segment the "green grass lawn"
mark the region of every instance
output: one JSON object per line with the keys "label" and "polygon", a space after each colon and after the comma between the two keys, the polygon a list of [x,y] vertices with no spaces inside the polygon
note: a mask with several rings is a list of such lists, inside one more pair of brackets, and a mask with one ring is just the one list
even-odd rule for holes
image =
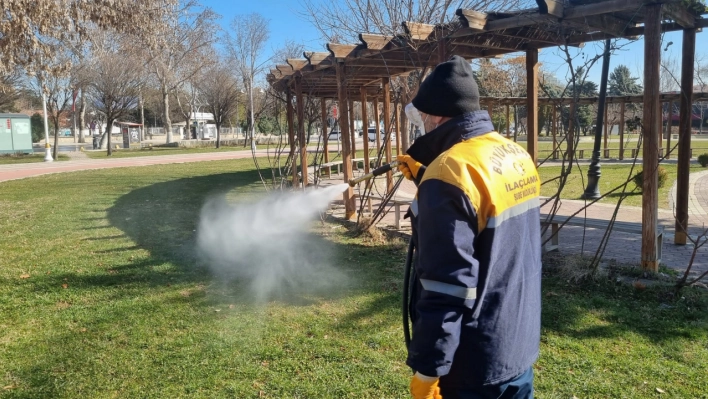
{"label": "green grass lawn", "polygon": [[[631,165],[601,165],[601,174],[599,186],[602,195],[626,181],[630,173]],[[579,168],[575,166],[565,185],[561,194],[561,198],[568,199],[580,199],[587,184],[587,173],[588,165],[581,165]],[[675,164],[662,164],[663,168],[668,172],[668,178],[666,184],[659,191],[659,208],[668,209],[668,195],[677,176]],[[641,206],[642,202],[641,190],[636,188],[635,183],[631,182],[627,186],[628,197],[623,201],[623,205]],[[539,173],[542,181],[545,182],[560,175],[562,168],[555,166],[539,167]],[[557,192],[560,183],[556,180],[542,185],[541,194],[544,196],[550,196]],[[621,189],[603,198],[600,202],[616,204],[621,195]],[[691,173],[707,169],[695,163],[691,163]],[[642,165],[638,162],[633,175],[642,170]]]}
{"label": "green grass lawn", "polygon": [[[44,162],[45,154],[40,154],[19,155],[13,154],[0,154],[0,165],[6,164],[10,164],[33,163]],[[71,159],[66,155],[62,154],[58,154],[58,159],[55,159],[55,161],[65,161]]]}
{"label": "green grass lawn", "polygon": [[[0,335],[0,398],[146,397],[237,398],[406,398],[410,372],[406,365],[399,309],[405,248],[400,240],[382,244],[352,236],[335,222],[313,223],[311,239],[331,248],[334,266],[347,278],[331,290],[283,290],[278,298],[266,303],[255,303],[243,281],[225,281],[211,273],[194,255],[195,228],[202,203],[210,194],[228,192],[234,200],[251,200],[261,194],[261,185],[249,159],[87,171],[52,175],[0,183]],[[672,299],[657,289],[637,291],[630,287],[599,283],[572,285],[550,274],[544,280],[543,343],[536,369],[538,398],[653,397],[657,386],[666,391],[665,397],[702,397],[708,390],[708,308],[705,291],[687,290],[683,299]]]}
{"label": "green grass lawn", "polygon": [[[218,149],[214,148],[192,148],[170,147],[153,147],[153,149],[122,149],[114,150],[110,158],[121,158],[146,156],[167,155],[193,154],[200,153],[226,152],[231,151],[250,151],[250,147],[236,146],[224,146]],[[101,159],[108,158],[107,152],[103,150],[101,151],[86,151],[87,157],[95,159]],[[258,146],[257,149],[266,149],[268,146]],[[274,149],[273,145],[270,149]]]}

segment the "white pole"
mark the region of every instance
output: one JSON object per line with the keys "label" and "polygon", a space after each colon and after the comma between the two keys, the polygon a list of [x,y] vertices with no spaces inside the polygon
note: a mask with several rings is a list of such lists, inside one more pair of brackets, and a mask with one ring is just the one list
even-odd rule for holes
{"label": "white pole", "polygon": [[44,91],[44,87],[42,83],[41,87],[43,103],[44,124],[45,134],[45,153],[44,162],[54,162],[51,154],[51,147],[49,143],[48,128],[48,121],[46,101],[46,95]]}

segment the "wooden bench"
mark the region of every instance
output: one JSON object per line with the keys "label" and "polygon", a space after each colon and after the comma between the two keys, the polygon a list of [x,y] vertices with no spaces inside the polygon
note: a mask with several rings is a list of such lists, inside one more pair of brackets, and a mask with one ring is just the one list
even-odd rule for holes
{"label": "wooden bench", "polygon": [[[557,251],[560,245],[558,235],[560,227],[564,222],[566,226],[582,226],[590,228],[606,230],[609,224],[609,220],[577,217],[574,217],[567,221],[568,217],[561,215],[555,215],[549,219],[549,215],[542,214],[540,219],[541,225],[550,225],[552,234],[551,243],[544,248],[545,252]],[[642,227],[641,223],[615,221],[613,225],[613,231],[637,234],[642,234]],[[660,262],[662,257],[664,227],[659,225],[656,232],[657,238],[657,261]]]}

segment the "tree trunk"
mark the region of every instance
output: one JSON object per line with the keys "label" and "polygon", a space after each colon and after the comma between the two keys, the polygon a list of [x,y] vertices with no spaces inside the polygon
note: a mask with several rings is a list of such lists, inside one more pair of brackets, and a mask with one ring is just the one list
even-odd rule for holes
{"label": "tree trunk", "polygon": [[217,122],[215,123],[217,132],[216,133],[216,148],[219,149],[220,147],[220,142],[221,136],[220,132],[221,128],[221,123]]}
{"label": "tree trunk", "polygon": [[139,98],[140,108],[141,117],[140,138],[141,143],[145,138],[145,134],[144,130],[145,126],[144,107],[144,104],[142,94]]}
{"label": "tree trunk", "polygon": [[107,142],[105,129],[101,136],[99,144],[99,149],[106,149],[107,147]]}
{"label": "tree trunk", "polygon": [[53,156],[54,160],[58,160],[57,155],[58,157],[58,138],[59,126],[58,121],[59,123],[59,118],[56,119],[54,126],[54,141]]}
{"label": "tree trunk", "polygon": [[85,90],[81,89],[79,104],[78,125],[79,132],[78,139],[78,143],[85,143],[84,129],[85,123],[85,119],[86,103],[84,97],[84,91]]}
{"label": "tree trunk", "polygon": [[106,128],[107,140],[107,155],[110,156],[112,155],[112,139],[111,141],[112,135],[112,125],[113,121],[108,119]]}
{"label": "tree trunk", "polygon": [[171,122],[169,114],[170,113],[169,102],[169,93],[164,90],[162,94],[163,98],[164,113],[163,118],[164,126],[166,137],[166,143],[170,143],[173,142],[173,136],[171,126]]}

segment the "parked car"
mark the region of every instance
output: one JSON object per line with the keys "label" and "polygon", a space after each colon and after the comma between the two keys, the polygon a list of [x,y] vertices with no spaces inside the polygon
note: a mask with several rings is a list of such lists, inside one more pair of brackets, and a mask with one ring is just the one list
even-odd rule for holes
{"label": "parked car", "polygon": [[368,128],[368,138],[369,142],[374,142],[376,139],[377,128]]}
{"label": "parked car", "polygon": [[337,130],[332,130],[328,135],[328,141],[340,141],[341,139],[341,132]]}

